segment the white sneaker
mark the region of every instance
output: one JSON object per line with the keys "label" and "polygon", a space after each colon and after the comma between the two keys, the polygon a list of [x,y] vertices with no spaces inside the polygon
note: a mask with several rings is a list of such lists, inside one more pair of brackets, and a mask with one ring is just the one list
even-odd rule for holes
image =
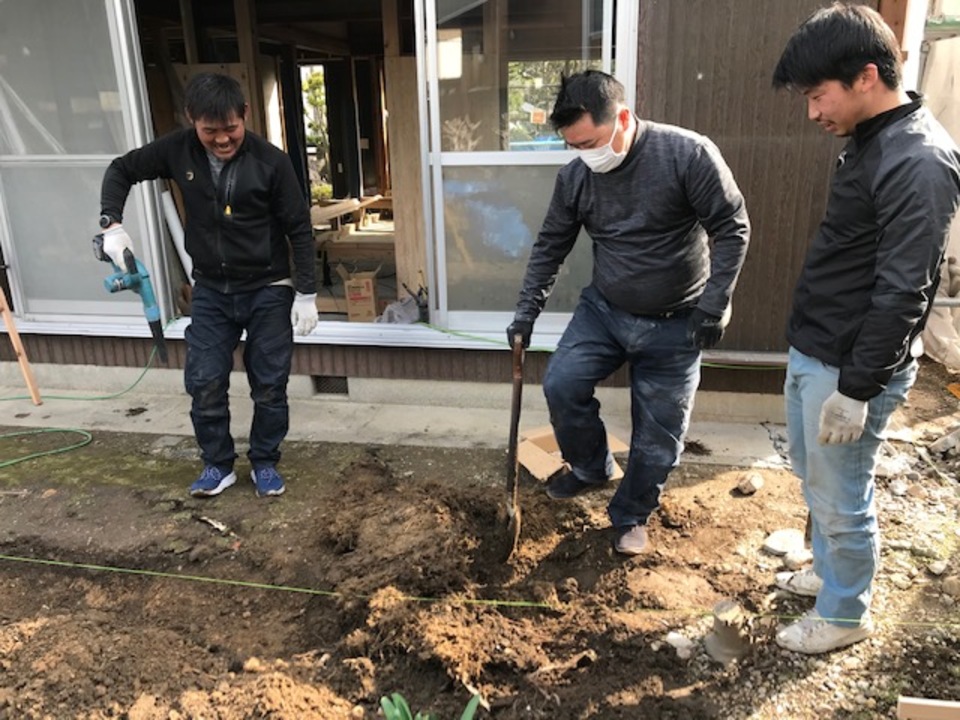
{"label": "white sneaker", "polygon": [[777,587],[797,595],[813,597],[817,596],[822,588],[823,584],[823,580],[815,574],[813,570],[808,568],[807,570],[780,572],[776,574],[775,579]]}
{"label": "white sneaker", "polygon": [[874,627],[869,612],[862,618],[858,626],[842,626],[831,624],[822,618],[814,608],[804,615],[800,620],[789,625],[779,631],[776,636],[776,641],[779,646],[790,651],[806,654],[821,654],[859,642],[872,634]]}

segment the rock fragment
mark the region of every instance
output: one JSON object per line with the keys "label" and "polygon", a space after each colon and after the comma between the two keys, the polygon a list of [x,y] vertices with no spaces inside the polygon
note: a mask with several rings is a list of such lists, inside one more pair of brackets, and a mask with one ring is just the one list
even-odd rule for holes
{"label": "rock fragment", "polygon": [[754,494],[764,486],[764,478],[758,472],[748,472],[741,475],[738,482],[737,489],[741,494],[749,496]]}
{"label": "rock fragment", "polygon": [[762,548],[765,552],[777,556],[784,556],[791,551],[795,552],[803,550],[805,546],[804,541],[804,534],[801,530],[789,528],[775,531],[768,536],[764,542]]}

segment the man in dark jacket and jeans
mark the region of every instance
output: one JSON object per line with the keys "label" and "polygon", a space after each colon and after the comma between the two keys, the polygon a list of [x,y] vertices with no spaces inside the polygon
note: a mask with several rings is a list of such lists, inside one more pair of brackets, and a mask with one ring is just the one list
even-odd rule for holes
{"label": "man in dark jacket and jeans", "polygon": [[[205,73],[192,77],[185,90],[185,111],[193,127],[174,132],[112,161],[102,181],[100,226],[104,229],[104,250],[118,266],[123,267],[122,253],[133,244],[121,225],[126,200],[133,183],[160,178],[176,181],[185,205],[185,244],[194,264],[191,321],[186,333],[185,387],[192,397],[191,417],[205,467],[189,491],[200,498],[217,495],[237,480],[233,469],[236,453],[230,430],[228,392],[234,352],[245,330],[244,364],[255,404],[248,456],[252,466],[251,477],[258,496],[280,495],[286,486],[276,467],[289,423],[287,388],[293,348],[293,328],[300,335],[309,334],[317,324],[314,245],[308,207],[288,156],[262,138],[245,131],[246,102],[238,82],[227,75]],[[290,247],[296,272],[291,278]]]}
{"label": "man in dark jacket and jeans", "polygon": [[801,595],[816,596],[815,609],[777,633],[777,642],[784,648],[807,654],[823,653],[862,640],[873,631],[869,608],[879,554],[879,533],[874,497],[874,468],[887,421],[916,379],[919,336],[935,295],[950,223],[960,201],[960,151],[916,95],[904,91],[898,42],[879,14],[867,7],[836,4],[815,13],[792,35],[773,74],[773,86],[792,88],[806,97],[809,118],[833,135],[850,138],[839,156],[824,218],[809,249],[796,289],[787,331],[790,348],[785,390],[791,462],[801,480],[812,523],[813,568],[777,576],[777,586]]}
{"label": "man in dark jacket and jeans", "polygon": [[641,120],[625,105],[623,85],[600,71],[588,71],[564,79],[550,119],[566,143],[580,155],[559,171],[548,212],[530,257],[514,319],[506,333],[511,344],[517,334],[527,347],[533,326],[582,227],[593,239],[593,282],[584,289],[572,319],[548,365],[543,385],[554,430],[563,457],[572,469],[550,480],[546,493],[560,500],[603,487],[612,475],[612,459],[594,391],[597,384],[627,362],[630,368],[633,429],[627,470],[607,509],[616,532],[614,547],[620,554],[637,555],[647,547],[646,525],[671,470],[678,464],[699,378],[701,350],[719,343],[729,316],[731,296],[747,250],[749,223],[742,195],[718,149],[709,139],[685,129]]}

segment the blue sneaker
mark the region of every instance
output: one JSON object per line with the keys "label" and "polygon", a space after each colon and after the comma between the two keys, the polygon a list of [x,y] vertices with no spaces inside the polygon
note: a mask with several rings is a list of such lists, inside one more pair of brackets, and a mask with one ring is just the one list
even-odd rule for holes
{"label": "blue sneaker", "polygon": [[232,471],[225,471],[215,466],[207,465],[203,470],[200,476],[189,488],[189,493],[195,497],[211,497],[219,494],[236,482],[236,474]]}
{"label": "blue sneaker", "polygon": [[284,493],[285,489],[284,479],[274,466],[264,466],[259,468],[255,468],[251,473],[251,478],[255,486],[258,497],[276,496]]}

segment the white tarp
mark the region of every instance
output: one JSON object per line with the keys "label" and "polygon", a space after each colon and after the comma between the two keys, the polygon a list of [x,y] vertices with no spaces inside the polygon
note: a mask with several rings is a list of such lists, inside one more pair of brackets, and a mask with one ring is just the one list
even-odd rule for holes
{"label": "white tarp", "polygon": [[[921,87],[927,106],[951,134],[956,141],[960,143],[960,57],[960,37],[931,42],[921,78]],[[960,308],[938,307],[936,301],[922,336],[926,354],[941,363],[952,373],[960,372]],[[960,298],[960,222],[956,218],[952,226],[946,254],[947,258],[942,270],[938,297]],[[941,4],[941,11],[948,14],[960,14],[960,0],[948,0]]]}

